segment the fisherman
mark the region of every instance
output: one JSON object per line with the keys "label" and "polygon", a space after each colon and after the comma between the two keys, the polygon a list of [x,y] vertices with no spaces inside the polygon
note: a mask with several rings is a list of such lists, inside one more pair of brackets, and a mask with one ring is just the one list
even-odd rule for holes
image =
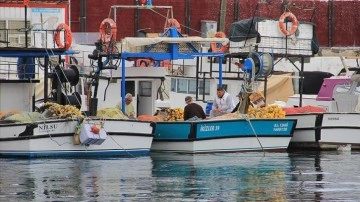
{"label": "fisherman", "polygon": [[210,113],[210,117],[214,117],[223,115],[224,114],[231,113],[233,110],[235,106],[233,100],[228,92],[227,93],[223,87],[218,87],[217,90],[217,95],[214,100],[213,103],[212,109]]}
{"label": "fisherman", "polygon": [[183,119],[186,120],[192,119],[197,117],[199,119],[205,119],[206,117],[206,116],[202,107],[198,104],[193,102],[192,97],[190,96],[186,96],[185,99],[186,104],[187,104],[184,108],[184,112]]}
{"label": "fisherman", "polygon": [[[128,118],[132,118],[132,119],[136,117],[135,114],[136,114],[135,112],[135,108],[132,103],[133,99],[133,97],[131,93],[127,93],[125,96],[125,114]],[[122,112],[122,102],[118,103],[116,107],[118,107]]]}

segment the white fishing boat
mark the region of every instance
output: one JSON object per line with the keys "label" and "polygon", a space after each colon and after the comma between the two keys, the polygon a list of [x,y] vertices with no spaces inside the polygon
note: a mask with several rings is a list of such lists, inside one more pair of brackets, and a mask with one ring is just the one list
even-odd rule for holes
{"label": "white fishing boat", "polygon": [[[324,112],[317,112],[300,108],[295,108],[295,110],[292,114],[288,114],[287,117],[292,119],[295,118],[298,120],[298,124],[295,130],[293,138],[291,140],[290,149],[317,149],[326,150],[328,149],[335,150],[341,147],[350,145],[351,149],[360,149],[360,138],[359,134],[360,128],[358,121],[360,118],[360,101],[359,97],[360,93],[360,83],[359,70],[356,68],[351,68],[351,73],[347,76],[333,76],[328,78],[324,78],[321,86],[314,86],[311,88],[320,89],[316,95],[303,94],[300,98],[299,94],[289,97],[287,104],[288,107],[299,106],[301,97],[302,106],[314,106],[322,108]],[[313,74],[317,74],[315,71]]]}
{"label": "white fishing boat", "polygon": [[[83,116],[77,108],[81,108],[81,97],[79,92],[73,91],[79,80],[79,72],[77,66],[73,64],[68,64],[63,60],[64,56],[74,54],[74,50],[70,50],[71,44],[71,31],[66,24],[60,23],[56,30],[53,43],[57,47],[34,47],[31,42],[24,44],[12,44],[7,41],[0,41],[5,45],[0,47],[1,67],[0,92],[1,97],[0,102],[1,119],[0,124],[0,157],[19,157],[23,158],[42,157],[108,157],[125,156],[130,157],[149,154],[150,148],[152,142],[155,125],[149,121],[141,121],[125,119],[101,119],[95,116]],[[43,102],[51,107],[46,110],[47,115],[36,112],[35,99],[35,86],[38,82],[43,84]],[[33,37],[30,29],[29,33],[24,31],[24,37]],[[35,63],[35,60],[43,59],[45,64]],[[44,83],[41,78],[37,75],[44,73]],[[62,42],[60,35],[65,37]],[[5,29],[6,34],[11,30]],[[51,80],[51,87],[47,79]],[[96,99],[96,95],[91,98]],[[47,116],[50,112],[51,117]]]}

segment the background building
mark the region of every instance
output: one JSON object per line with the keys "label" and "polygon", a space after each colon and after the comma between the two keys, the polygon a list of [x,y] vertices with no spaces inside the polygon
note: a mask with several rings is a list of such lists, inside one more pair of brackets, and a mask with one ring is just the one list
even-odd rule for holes
{"label": "background building", "polygon": [[[356,0],[253,0],[152,0],[153,6],[173,6],[174,17],[183,26],[182,33],[190,35],[201,35],[202,20],[216,21],[218,30],[228,33],[232,23],[242,19],[250,18],[256,16],[278,19],[286,8],[295,14],[299,21],[313,22],[316,26],[316,32],[319,43],[321,47],[346,46],[360,46],[360,23],[357,19],[358,12],[360,9],[360,1]],[[113,18],[113,11],[109,8],[113,5],[135,5],[140,4],[140,0],[69,0],[71,11],[70,15],[72,32],[98,32],[99,26],[103,19],[109,17]],[[117,11],[116,19],[118,28],[118,38],[129,36],[136,36],[138,30],[144,29],[148,32],[162,32],[164,28],[167,13],[165,9],[154,9],[154,11],[143,9],[121,9],[121,11]],[[157,12],[162,15],[154,13]]]}

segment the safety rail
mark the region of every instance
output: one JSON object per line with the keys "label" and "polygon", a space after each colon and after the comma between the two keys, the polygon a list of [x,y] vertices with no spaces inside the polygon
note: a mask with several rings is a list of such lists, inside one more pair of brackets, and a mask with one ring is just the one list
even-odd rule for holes
{"label": "safety rail", "polygon": [[[33,65],[33,69],[28,67],[29,64],[20,64],[14,60],[15,61],[2,61],[0,64],[0,79],[10,80],[11,79],[34,79],[39,78],[39,73],[41,70],[39,66],[40,65],[35,64],[36,62]],[[34,70],[35,71],[30,71],[30,70]]]}
{"label": "safety rail", "polygon": [[26,29],[25,28],[21,29],[0,29],[0,48],[36,48],[55,49],[57,48],[62,49],[66,47],[59,47],[55,38],[57,32],[59,36],[59,41],[63,44],[71,43],[65,32],[68,30],[62,29],[36,29],[30,28]]}

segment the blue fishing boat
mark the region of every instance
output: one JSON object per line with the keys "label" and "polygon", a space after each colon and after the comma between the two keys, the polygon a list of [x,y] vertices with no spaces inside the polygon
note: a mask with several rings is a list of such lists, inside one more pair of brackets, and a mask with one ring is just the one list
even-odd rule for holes
{"label": "blue fishing boat", "polygon": [[157,122],[154,139],[150,151],[185,153],[200,153],[223,152],[254,151],[286,151],[296,125],[296,120],[284,119],[254,119],[250,120],[237,118],[239,119],[219,120],[189,121],[177,122]]}
{"label": "blue fishing boat", "polygon": [[[196,121],[156,122],[155,134],[150,151],[165,152],[196,153],[226,152],[270,150],[277,151],[286,151],[296,125],[296,120],[280,118],[274,119],[266,119],[254,118],[248,119],[245,114],[243,117],[233,118],[223,120],[215,119]],[[145,52],[130,52],[124,51],[121,55],[123,72],[125,69],[125,60],[136,58],[151,58],[156,61],[159,60],[181,60],[192,59],[200,57],[208,57],[217,58],[218,61],[223,61],[225,56],[225,52],[199,52],[194,44],[203,43],[221,43],[226,42],[226,38],[218,38],[206,39],[187,37],[183,37],[174,25],[173,26],[168,28],[162,36],[168,36],[148,39],[144,38],[140,41],[144,44],[150,44]],[[245,81],[246,85],[241,88],[248,88],[254,80],[262,77],[266,77],[272,70],[273,65],[271,56],[267,54],[258,53],[252,52],[246,60],[243,68],[246,73]],[[139,46],[139,38],[133,38],[129,37],[122,41],[122,50],[131,50]],[[219,62],[218,73],[218,82],[217,86],[222,86],[222,62]],[[244,106],[239,107],[245,111],[249,106],[250,101],[247,96]],[[154,49],[161,44],[162,50],[169,50],[166,52],[162,52]],[[122,87],[125,88],[125,78],[122,76]],[[125,95],[125,90],[121,89],[122,97]]]}

